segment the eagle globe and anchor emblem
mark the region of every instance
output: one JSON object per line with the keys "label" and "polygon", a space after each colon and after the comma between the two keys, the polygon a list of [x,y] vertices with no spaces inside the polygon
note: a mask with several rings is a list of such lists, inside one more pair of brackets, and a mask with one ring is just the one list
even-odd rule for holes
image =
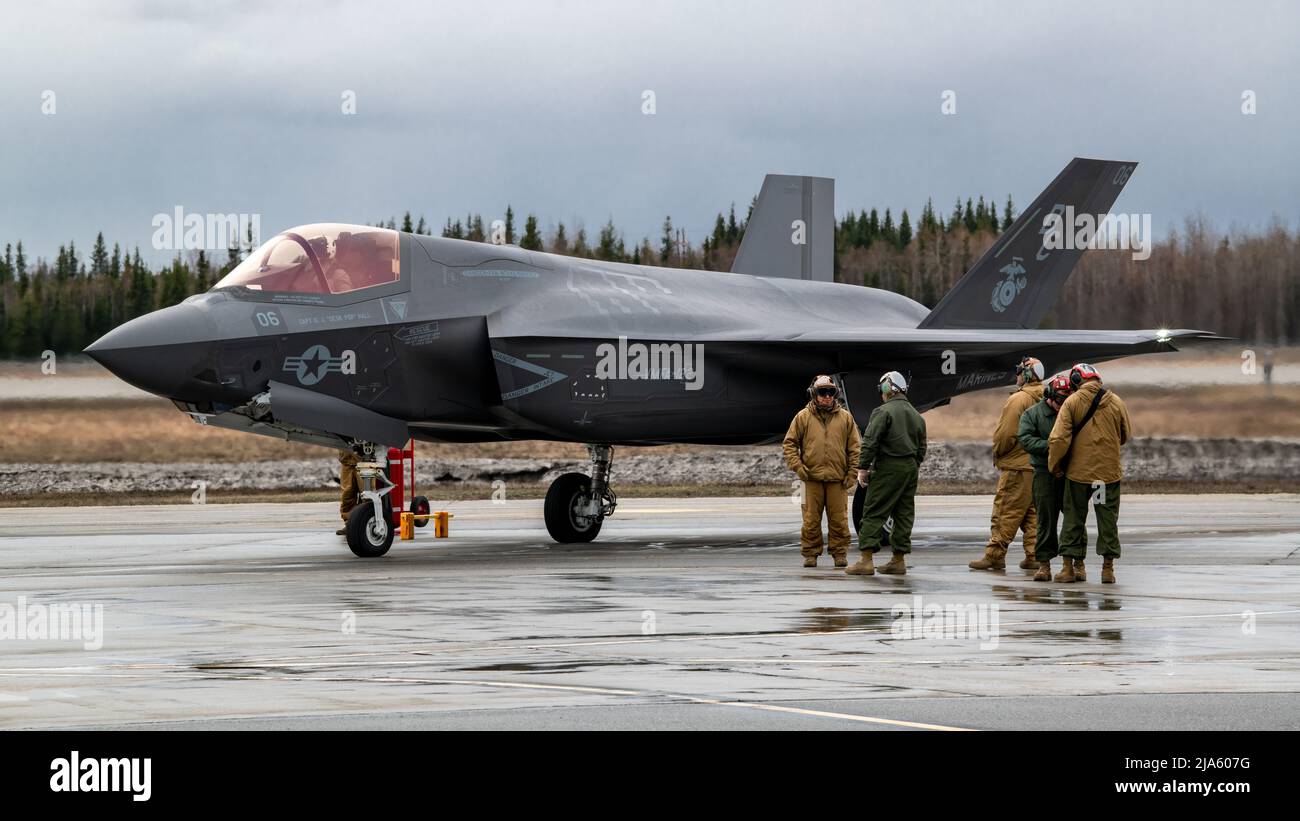
{"label": "eagle globe and anchor emblem", "polygon": [[1006,310],[1025,287],[1027,283],[1026,269],[1021,264],[1022,258],[1014,256],[1009,264],[999,269],[999,273],[1005,274],[1007,278],[996,283],[992,293],[991,304],[993,310],[1000,313]]}

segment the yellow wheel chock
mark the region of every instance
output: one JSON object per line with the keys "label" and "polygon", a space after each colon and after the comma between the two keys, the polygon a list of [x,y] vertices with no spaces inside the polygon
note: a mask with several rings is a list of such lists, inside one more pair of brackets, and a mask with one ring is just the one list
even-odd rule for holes
{"label": "yellow wheel chock", "polygon": [[434,524],[434,538],[445,538],[449,536],[449,520],[455,516],[447,511],[438,511],[427,514],[417,514],[407,511],[400,514],[400,525],[399,534],[401,540],[412,540],[414,537],[415,521],[432,519]]}

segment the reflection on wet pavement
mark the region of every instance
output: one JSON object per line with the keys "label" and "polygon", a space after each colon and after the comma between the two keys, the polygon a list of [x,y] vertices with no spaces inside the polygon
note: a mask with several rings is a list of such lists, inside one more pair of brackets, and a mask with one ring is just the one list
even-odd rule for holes
{"label": "reflection on wet pavement", "polygon": [[[676,499],[665,516],[666,500],[626,500],[595,544],[557,547],[541,531],[540,502],[456,503],[452,539],[398,543],[383,560],[356,560],[334,536],[330,505],[208,505],[174,516],[175,509],[50,510],[38,524],[24,511],[0,510],[0,602],[96,602],[104,605],[104,646],[93,650],[68,641],[5,641],[0,659],[0,727],[128,723],[213,717],[698,703],[784,704],[794,701],[860,699],[863,713],[911,699],[1138,693],[1289,693],[1300,689],[1300,497],[1224,496],[1211,508],[1195,496],[1126,496],[1121,530],[1125,551],[1117,585],[1036,583],[1024,572],[972,572],[964,566],[986,534],[988,499],[981,497],[922,497],[916,545],[905,577],[852,577],[828,565],[803,569],[797,549],[798,511],[787,499]],[[931,609],[945,616],[932,632],[898,630],[906,617],[921,623]],[[995,627],[997,641],[986,641],[970,626]]]}

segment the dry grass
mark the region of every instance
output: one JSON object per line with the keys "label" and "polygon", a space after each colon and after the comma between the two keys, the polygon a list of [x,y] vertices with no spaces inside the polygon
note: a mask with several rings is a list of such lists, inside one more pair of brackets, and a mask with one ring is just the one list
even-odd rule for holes
{"label": "dry grass", "polygon": [[[0,507],[74,507],[166,504],[192,504],[191,491],[94,494],[67,493],[11,494],[0,497]],[[1238,482],[1125,481],[1123,494],[1292,493],[1300,493],[1300,480],[1264,480],[1244,479]],[[668,485],[618,484],[619,498],[778,497],[790,495],[791,489],[787,483],[751,485]],[[338,491],[320,490],[287,492],[246,490],[226,491],[208,490],[206,500],[208,504],[338,502]],[[448,483],[431,488],[420,488],[437,506],[448,502],[488,499],[491,493],[490,485]],[[992,495],[995,482],[984,482],[920,482],[918,495]],[[515,485],[510,496],[516,499],[539,499],[544,497],[548,486],[539,483],[535,486]]]}
{"label": "dry grass", "polygon": [[[1261,385],[1249,386],[1205,386],[1176,390],[1126,387],[1117,391],[1128,407],[1135,435],[1145,437],[1241,438],[1281,438],[1300,437],[1300,385],[1275,386],[1271,393]],[[936,440],[985,440],[990,437],[1009,390],[996,389],[956,397],[950,405],[930,411],[925,415],[929,435]]]}
{"label": "dry grass", "polygon": [[[0,401],[0,463],[35,462],[39,463],[206,461],[223,463],[321,457],[329,454],[323,448],[197,425],[164,400],[107,401],[98,403],[70,400]],[[1270,396],[1262,386],[1245,387],[1200,387],[1175,391],[1127,388],[1121,392],[1129,407],[1136,435],[1158,437],[1300,437],[1300,386],[1276,386]],[[930,437],[936,441],[987,440],[1007,393],[1001,389],[956,397],[951,405],[926,413]],[[544,442],[496,442],[476,444],[421,445],[424,453],[436,452],[444,458],[586,458],[585,448],[580,444]],[[659,452],[699,451],[699,447],[676,445],[653,449]],[[642,450],[630,447],[623,454]]]}
{"label": "dry grass", "polygon": [[[10,494],[0,497],[0,507],[55,507],[163,504],[192,504],[192,491],[170,491],[155,493],[142,492],[103,494],[60,493]],[[617,491],[620,499],[636,498],[747,497],[790,495],[791,489],[789,483],[750,485],[668,485],[618,484]],[[338,502],[338,491],[324,490],[299,491],[207,490],[206,504]],[[447,483],[431,487],[420,487],[420,493],[429,497],[435,505],[447,502],[490,499],[493,491],[489,485],[470,483]],[[538,483],[534,485],[513,485],[510,494],[511,499],[543,499],[549,486]]]}

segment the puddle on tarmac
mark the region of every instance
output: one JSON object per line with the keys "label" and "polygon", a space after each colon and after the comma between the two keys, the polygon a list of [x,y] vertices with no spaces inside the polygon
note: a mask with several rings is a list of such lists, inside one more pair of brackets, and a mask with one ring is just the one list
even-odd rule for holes
{"label": "puddle on tarmac", "polygon": [[847,630],[890,626],[893,620],[889,609],[849,609],[830,607],[819,607],[802,610],[800,622],[795,627],[796,632],[819,633]]}

